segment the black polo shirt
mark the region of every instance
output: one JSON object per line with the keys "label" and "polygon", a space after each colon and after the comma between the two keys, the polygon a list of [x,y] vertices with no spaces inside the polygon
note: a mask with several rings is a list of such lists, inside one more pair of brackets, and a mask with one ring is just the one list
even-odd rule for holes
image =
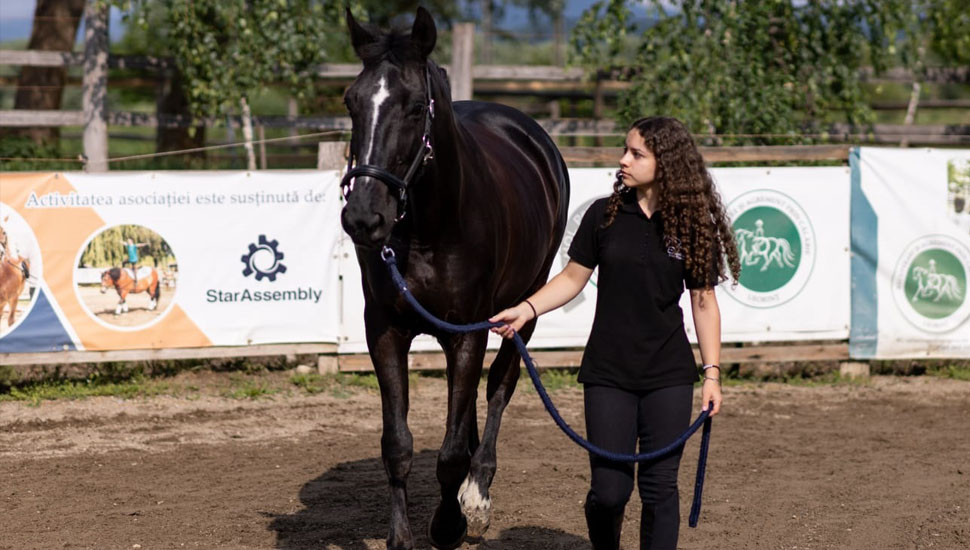
{"label": "black polo shirt", "polygon": [[594,202],[585,213],[568,251],[571,259],[588,268],[599,267],[595,315],[592,330],[584,353],[578,379],[581,383],[604,385],[632,390],[644,390],[694,383],[698,378],[695,361],[684,328],[683,314],[678,302],[685,288],[712,286],[710,281],[695,281],[685,272],[683,259],[678,250],[668,250],[662,237],[663,223],[659,210],[648,219],[637,203],[634,192],[628,192],[611,226],[602,229],[608,198],[603,198]]}

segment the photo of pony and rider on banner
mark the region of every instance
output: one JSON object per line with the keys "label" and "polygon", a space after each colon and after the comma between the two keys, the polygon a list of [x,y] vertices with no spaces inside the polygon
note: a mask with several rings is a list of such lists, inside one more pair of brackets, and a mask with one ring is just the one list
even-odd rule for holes
{"label": "photo of pony and rider on banner", "polygon": [[[340,228],[340,171],[5,174],[0,192],[0,236],[4,235],[0,280],[0,352],[131,349],[247,345],[265,343],[324,342],[337,344],[339,353],[366,353],[360,271],[351,243]],[[742,270],[738,284],[723,283],[717,287],[724,342],[787,342],[849,339],[852,358],[970,357],[970,302],[967,285],[970,268],[970,150],[854,148],[847,167],[711,168],[735,234]],[[544,316],[529,345],[536,350],[584,346],[596,304],[596,272],[586,289],[568,305]],[[556,272],[569,260],[566,251],[588,205],[611,191],[612,168],[574,168],[569,170],[572,190],[564,239],[552,270]],[[413,351],[439,351],[437,341],[422,335],[414,341]],[[689,338],[694,339],[687,294],[681,303]],[[500,339],[492,334],[489,347],[496,350]]]}
{"label": "photo of pony and rider on banner", "polygon": [[177,277],[177,262],[169,244],[157,233],[143,226],[128,224],[108,228],[93,236],[82,252],[76,268],[75,278],[78,295],[87,312],[100,322],[119,327],[138,327],[146,325],[161,317],[173,303]]}
{"label": "photo of pony and rider on banner", "polygon": [[16,211],[0,201],[0,337],[14,328],[28,312],[34,302],[35,293],[43,272],[43,265],[36,240],[29,226]]}

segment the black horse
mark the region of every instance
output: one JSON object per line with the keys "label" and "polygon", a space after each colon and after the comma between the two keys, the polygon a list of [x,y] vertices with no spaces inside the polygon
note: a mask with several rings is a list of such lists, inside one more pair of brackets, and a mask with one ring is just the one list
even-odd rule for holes
{"label": "black horse", "polygon": [[[385,246],[393,251],[410,290],[431,313],[454,324],[480,321],[528,296],[545,283],[565,228],[569,193],[567,168],[553,141],[536,122],[510,107],[473,101],[451,102],[446,73],[428,58],[436,43],[436,29],[430,14],[420,7],[410,33],[384,31],[357,23],[347,10],[347,21],[354,48],[364,67],[344,97],[352,119],[351,166],[342,183],[347,201],[340,221],[354,242],[363,277],[367,344],[381,387],[383,414],[382,457],[389,480],[391,511],[387,548],[412,549],[413,539],[407,516],[406,485],[414,447],[408,425],[408,353],[413,338],[422,332],[438,339],[446,356],[449,387],[446,431],[436,464],[442,497],[429,523],[428,536],[436,548],[457,548],[465,537],[479,538],[488,527],[491,505],[488,491],[496,470],[496,441],[503,412],[510,399],[520,373],[520,358],[511,340],[505,340],[489,370],[487,388],[487,417],[480,437],[476,414],[477,389],[485,355],[487,331],[457,335],[440,332],[409,307],[394,286],[381,256]],[[532,321],[520,331],[526,342],[536,328]]]}

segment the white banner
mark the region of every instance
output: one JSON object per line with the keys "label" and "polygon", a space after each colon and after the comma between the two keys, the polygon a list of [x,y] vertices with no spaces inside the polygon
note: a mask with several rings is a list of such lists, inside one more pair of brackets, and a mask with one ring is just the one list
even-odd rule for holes
{"label": "white banner", "polygon": [[[4,174],[0,193],[0,215],[32,267],[11,327],[0,323],[0,352],[81,349],[126,349],[295,342],[337,342],[342,353],[366,352],[360,273],[352,244],[340,228],[340,197],[338,172],[289,171],[285,172],[199,172],[78,174]],[[725,168],[712,170],[738,236],[744,267],[740,286],[718,286],[725,341],[798,340],[847,337],[849,309],[848,226],[848,169],[847,168]],[[584,346],[595,310],[596,272],[587,288],[569,304],[544,316],[530,345],[535,349]],[[565,237],[550,275],[557,274],[568,260],[566,253],[584,212],[593,201],[612,192],[613,169],[570,169],[571,199]],[[138,265],[155,267],[138,278],[147,291],[127,294],[123,308],[112,282],[104,295],[97,284],[105,273],[126,277],[122,264],[133,245]],[[415,351],[439,350],[438,343],[426,336],[414,340]],[[683,303],[689,336],[694,335],[686,293]],[[91,265],[91,258],[110,257],[116,265]],[[124,242],[121,235],[138,235],[139,242]],[[492,335],[488,346],[496,349],[501,341]]]}
{"label": "white banner", "polygon": [[852,244],[854,256],[852,275],[854,288],[850,353],[858,358],[970,357],[970,301],[967,284],[970,273],[970,150],[861,148],[853,151],[853,195]]}
{"label": "white banner", "polygon": [[[739,285],[723,282],[716,289],[722,320],[722,342],[760,342],[847,338],[849,331],[850,303],[849,231],[849,169],[845,167],[782,167],[778,168],[715,168],[711,171],[734,229],[742,267]],[[685,292],[682,302],[688,335],[692,342],[696,341],[690,308],[689,294]]]}
{"label": "white banner", "polygon": [[[0,331],[0,351],[49,351],[53,349],[127,349],[297,342],[338,342],[340,301],[337,273],[340,197],[336,171],[222,172],[4,174],[0,193],[0,209],[25,222],[29,235],[21,241],[37,243],[29,255],[30,265],[43,265],[42,283],[29,304],[22,306],[15,324]],[[126,265],[130,253],[140,268],[137,282]],[[105,294],[98,283],[107,275],[109,283]],[[122,235],[135,236],[129,243]]]}

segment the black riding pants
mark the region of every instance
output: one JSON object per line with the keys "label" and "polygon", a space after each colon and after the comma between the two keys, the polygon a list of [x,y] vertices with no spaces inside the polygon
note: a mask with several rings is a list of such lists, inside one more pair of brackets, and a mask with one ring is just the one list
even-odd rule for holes
{"label": "black riding pants", "polygon": [[[636,452],[644,453],[664,447],[684,433],[690,425],[692,404],[693,385],[688,384],[645,391],[629,391],[605,386],[587,385],[584,390],[587,437],[594,445],[613,452],[629,454]],[[682,448],[663,457],[639,464],[637,475],[638,488],[642,504],[640,549],[676,549],[680,519],[677,479]],[[634,479],[634,464],[609,461],[591,454],[591,488],[587,498],[586,511],[593,549],[618,548],[619,534],[624,508],[632,492]]]}

